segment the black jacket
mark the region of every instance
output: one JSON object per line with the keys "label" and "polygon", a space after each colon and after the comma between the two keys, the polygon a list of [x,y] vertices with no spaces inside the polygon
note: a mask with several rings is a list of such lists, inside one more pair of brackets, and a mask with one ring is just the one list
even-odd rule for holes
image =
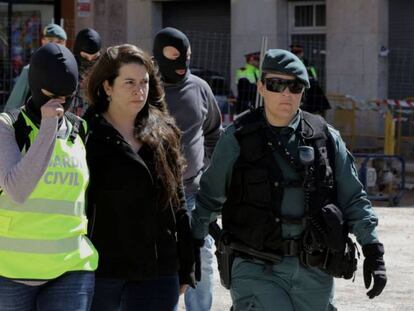
{"label": "black jacket", "polygon": [[90,130],[86,145],[87,151],[87,158],[90,171],[90,181],[88,196],[89,235],[99,254],[99,264],[96,273],[97,277],[117,278],[131,280],[138,280],[152,279],[160,275],[173,274],[179,272],[181,284],[191,284],[193,263],[193,257],[191,237],[188,218],[182,211],[185,207],[185,201],[182,189],[177,189],[180,193],[182,206],[160,207],[157,200],[160,185],[153,173],[153,152],[145,143],[136,154],[115,129],[98,114],[92,114],[88,121]]}

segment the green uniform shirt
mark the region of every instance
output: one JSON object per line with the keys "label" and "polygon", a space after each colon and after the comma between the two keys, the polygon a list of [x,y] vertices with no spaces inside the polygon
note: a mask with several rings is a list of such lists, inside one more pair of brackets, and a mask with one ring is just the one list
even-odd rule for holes
{"label": "green uniform shirt", "polygon": [[[192,225],[194,238],[202,238],[206,236],[208,231],[208,224],[216,218],[226,200],[230,185],[233,167],[240,153],[238,142],[234,135],[235,129],[234,125],[229,125],[218,141],[209,166],[202,176],[200,183],[200,190],[197,196],[196,208],[192,213]],[[329,131],[335,143],[335,173],[338,204],[343,210],[351,231],[357,238],[358,242],[362,245],[378,242],[376,231],[378,220],[367,197],[362,185],[358,178],[353,158],[347,149],[338,131],[329,126]],[[304,194],[302,188],[285,188],[281,209],[282,216],[297,218],[304,216]],[[300,123],[299,113],[298,112],[289,125],[281,130],[281,135],[288,150],[293,156],[297,156],[297,148],[299,144],[299,135],[295,132]],[[296,172],[279,156],[277,161],[283,173],[285,180],[295,180],[300,179]],[[284,224],[282,230],[284,238],[291,238],[300,235],[303,229],[301,225]]]}

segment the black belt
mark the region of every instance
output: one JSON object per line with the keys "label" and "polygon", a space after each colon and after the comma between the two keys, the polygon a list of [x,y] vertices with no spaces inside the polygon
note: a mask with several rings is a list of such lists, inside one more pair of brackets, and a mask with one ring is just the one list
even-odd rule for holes
{"label": "black belt", "polygon": [[[291,239],[287,240],[283,240],[281,247],[279,252],[275,252],[273,253],[288,257],[296,256],[300,256],[299,255],[301,251],[301,240],[299,239]],[[261,259],[259,258],[247,253],[239,251],[234,251],[235,256],[241,257],[247,259]]]}
{"label": "black belt", "polygon": [[281,248],[281,252],[283,255],[284,256],[298,256],[301,250],[301,240],[299,239],[291,239],[287,240],[283,240]]}

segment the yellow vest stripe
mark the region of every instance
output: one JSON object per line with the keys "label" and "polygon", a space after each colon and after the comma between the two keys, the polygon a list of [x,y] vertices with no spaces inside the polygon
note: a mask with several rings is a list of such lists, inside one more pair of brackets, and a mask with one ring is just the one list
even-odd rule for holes
{"label": "yellow vest stripe", "polygon": [[78,249],[81,244],[82,236],[77,236],[68,238],[55,240],[42,240],[20,239],[10,238],[4,237],[0,237],[0,249],[3,251],[7,251],[23,253],[51,254],[60,253],[65,253],[74,251]]}
{"label": "yellow vest stripe", "polygon": [[3,196],[0,196],[0,210],[15,211],[21,213],[28,212],[35,213],[50,214],[54,214],[70,216],[84,216],[84,202],[79,202],[79,201],[75,203],[70,201],[37,199],[29,199],[22,204],[18,204],[13,202],[9,200]]}

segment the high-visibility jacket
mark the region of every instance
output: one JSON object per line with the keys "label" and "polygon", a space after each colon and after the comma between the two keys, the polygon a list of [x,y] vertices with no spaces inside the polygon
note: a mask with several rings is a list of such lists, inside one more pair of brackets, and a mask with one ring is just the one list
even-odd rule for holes
{"label": "high-visibility jacket", "polygon": [[250,83],[254,84],[258,83],[257,82],[260,78],[260,70],[256,67],[250,64],[245,64],[245,66],[240,68],[236,71],[236,83],[238,83],[240,79],[244,78],[248,80],[249,80]]}
{"label": "high-visibility jacket", "polygon": [[256,98],[257,94],[257,87],[256,83],[260,78],[260,73],[259,69],[254,66],[250,64],[246,64],[245,66],[237,70],[236,74],[237,92],[238,94],[237,99],[237,103],[234,111],[238,114],[246,110],[250,107],[255,105]]}
{"label": "high-visibility jacket", "polygon": [[318,80],[317,72],[316,68],[312,65],[311,65],[307,59],[303,58],[301,58],[301,60],[304,64],[306,67],[308,74],[309,78],[311,79]]}
{"label": "high-visibility jacket", "polygon": [[[19,204],[12,202],[3,191],[0,195],[0,276],[13,279],[46,280],[53,279],[69,271],[92,271],[97,268],[98,258],[97,252],[86,236],[87,230],[87,219],[85,215],[85,193],[89,179],[84,144],[78,134],[74,140],[69,136],[64,138],[57,138],[48,167],[38,182],[34,190],[23,204]],[[29,135],[31,145],[36,138],[39,130],[22,110],[26,124],[31,128]],[[73,128],[71,123],[67,121],[69,134]]]}

